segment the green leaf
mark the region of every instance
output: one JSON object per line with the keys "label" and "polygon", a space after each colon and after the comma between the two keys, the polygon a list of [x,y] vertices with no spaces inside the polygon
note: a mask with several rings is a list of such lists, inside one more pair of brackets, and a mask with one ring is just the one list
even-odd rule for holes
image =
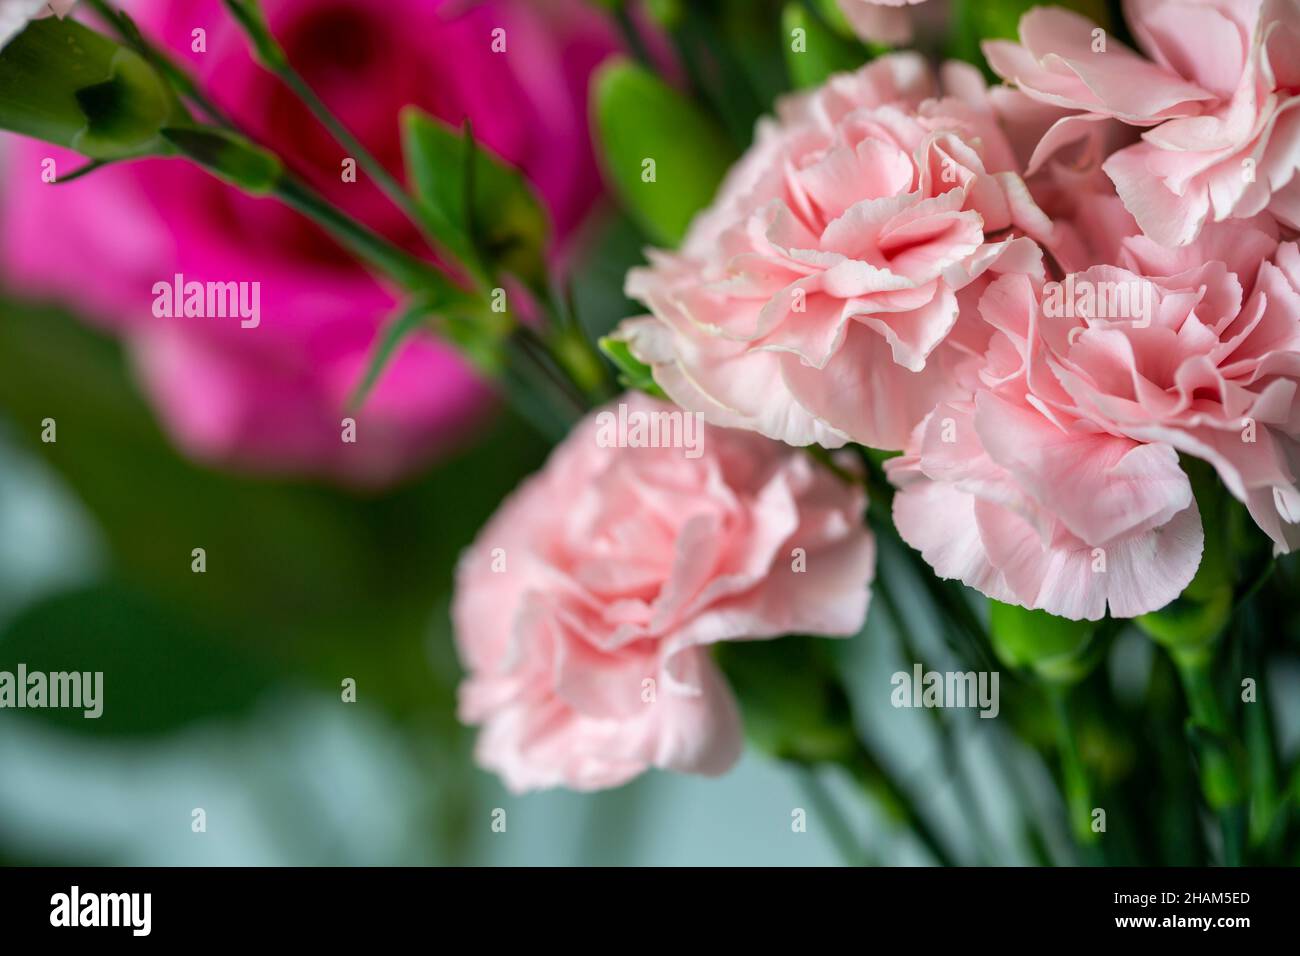
{"label": "green leaf", "polygon": [[237,134],[226,130],[209,127],[162,128],[160,135],[183,155],[225,181],[252,195],[267,195],[274,191],[284,172],[284,168],[277,156]]}
{"label": "green leaf", "polygon": [[625,214],[615,214],[595,224],[590,239],[583,242],[584,252],[580,267],[571,271],[568,278],[573,308],[588,339],[594,341],[611,332],[622,318],[645,310],[626,296],[624,291],[627,274],[630,269],[643,264],[647,239]]}
{"label": "green leaf", "polygon": [[859,45],[836,34],[802,4],[793,0],[783,9],[782,20],[783,40],[788,70],[792,83],[799,88],[808,88],[821,85],[834,73],[852,70],[862,65],[867,59],[866,51]]}
{"label": "green leaf", "polygon": [[1098,626],[1096,622],[1071,620],[1036,610],[990,601],[990,635],[996,655],[1009,666],[1032,669],[1046,679],[1072,682],[1086,675],[1094,662],[1088,652]]}
{"label": "green leaf", "polygon": [[360,409],[379,378],[383,370],[395,355],[399,347],[419,331],[430,327],[428,305],[420,300],[403,307],[387,322],[381,331],[362,378],[358,383],[348,403],[349,410],[354,411]]}
{"label": "green leaf", "polygon": [[670,30],[677,28],[685,15],[684,6],[685,0],[645,0],[644,7],[646,15],[663,29]]}
{"label": "green leaf", "polygon": [[189,117],[168,85],[139,54],[69,19],[48,18],[34,21],[0,53],[0,128],[76,150],[94,159],[108,160],[171,152],[159,134],[164,126],[185,123]]}
{"label": "green leaf", "polygon": [[545,255],[549,237],[548,216],[532,188],[522,174],[477,144],[468,128],[461,132],[410,106],[401,115],[404,156],[424,221],[435,238],[468,269],[491,276],[500,270],[520,278],[535,289],[544,287],[547,273]]}
{"label": "green leaf", "polygon": [[601,338],[598,343],[600,349],[618,370],[620,383],[629,389],[641,391],[659,398],[666,399],[666,395],[654,380],[651,368],[638,360],[631,352],[629,346],[614,333]]}
{"label": "green leaf", "polygon": [[1230,585],[1223,585],[1197,599],[1181,596],[1163,608],[1135,618],[1135,623],[1152,639],[1168,648],[1193,650],[1211,645],[1223,631],[1231,618],[1233,607],[1233,592]]}
{"label": "green leaf", "polygon": [[102,673],[100,717],[86,718],[84,709],[43,709],[18,712],[82,733],[142,736],[172,731],[196,721],[246,710],[271,684],[273,667],[246,651],[223,646],[202,623],[133,591],[107,584],[58,595],[26,610],[0,634],[0,671],[15,673],[19,663],[29,672]]}
{"label": "green leaf", "polygon": [[618,58],[601,68],[592,87],[596,133],[606,177],[629,213],[655,242],[675,247],[684,236],[693,217],[710,202],[736,154],[723,133],[689,101],[644,68]]}
{"label": "green leaf", "polygon": [[806,763],[847,761],[858,749],[850,702],[844,692],[824,637],[790,636],[771,641],[724,642],[715,646],[715,655],[741,705],[746,736],[758,748],[778,758]]}
{"label": "green leaf", "polygon": [[384,370],[405,343],[422,331],[438,333],[441,338],[451,343],[482,372],[489,375],[498,373],[503,360],[502,345],[514,322],[507,315],[493,312],[480,301],[458,293],[452,298],[419,298],[403,306],[385,325],[379,335],[363,376],[349,400],[348,407],[354,411],[360,409]]}

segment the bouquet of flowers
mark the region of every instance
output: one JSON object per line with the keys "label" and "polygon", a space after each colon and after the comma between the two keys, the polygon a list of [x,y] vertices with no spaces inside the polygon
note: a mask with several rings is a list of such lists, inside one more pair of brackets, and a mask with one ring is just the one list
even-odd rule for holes
{"label": "bouquet of flowers", "polygon": [[[468,439],[501,397],[554,448],[544,467],[509,495],[458,560],[451,613],[460,667],[459,720],[477,729],[475,759],[513,790],[616,788],[650,769],[721,775],[749,744],[792,766],[851,863],[879,858],[846,820],[845,798],[869,801],[933,863],[998,861],[962,749],[983,735],[993,778],[1018,808],[1023,843],[1040,863],[1300,863],[1295,709],[1270,693],[1273,675],[1296,663],[1300,458],[1300,0],[1077,0],[1046,7],[1016,0],[390,2],[381,13],[301,0],[174,0],[153,4],[0,0],[0,127],[16,133],[3,216],[5,273],[18,287],[75,298],[125,345],[164,427],[191,457],[226,468],[314,476],[375,493]],[[866,717],[873,701],[925,709],[968,829],[956,836],[882,748]],[[888,632],[906,664],[887,681],[856,687],[844,655]],[[1052,775],[1055,801],[1031,806],[1014,748],[1038,754]],[[328,17],[352,40],[320,63],[312,38]]]}

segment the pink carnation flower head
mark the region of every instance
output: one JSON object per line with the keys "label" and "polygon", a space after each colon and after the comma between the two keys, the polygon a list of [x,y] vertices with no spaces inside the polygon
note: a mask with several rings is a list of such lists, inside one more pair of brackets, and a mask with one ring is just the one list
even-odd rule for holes
{"label": "pink carnation flower head", "polygon": [[[459,563],[453,612],[458,648],[468,675],[461,689],[461,719],[481,726],[477,759],[515,791],[558,786],[584,790],[618,786],[649,768],[717,774],[729,769],[742,747],[739,720],[731,692],[707,651],[712,642],[776,637],[791,633],[851,636],[864,622],[874,564],[874,543],[863,523],[864,495],[803,454],[755,435],[705,426],[696,416],[640,395],[629,395],[579,424],[546,465],[506,501]],[[685,436],[675,448],[665,435]]]}
{"label": "pink carnation flower head", "polygon": [[879,59],[855,73],[838,75],[817,91],[781,101],[777,118],[761,121],[754,145],[733,169],[712,206],[697,217],[679,253],[651,252],[651,266],[630,272],[626,292],[649,307],[653,315],[625,323],[619,332],[673,400],[719,425],[747,428],[792,444],[837,447],[850,439],[877,447],[901,448],[912,428],[936,402],[957,393],[955,367],[972,357],[953,334],[961,293],[1005,253],[1019,232],[1045,237],[1052,226],[1030,199],[977,72],[968,66],[950,65],[944,78],[953,95],[935,99],[932,78],[920,56],[899,53]]}
{"label": "pink carnation flower head", "polygon": [[1273,221],[1265,217],[1208,225],[1193,244],[1177,249],[1163,247],[1141,235],[1124,240],[1118,261],[1125,268],[1103,271],[1131,284],[1140,279],[1152,293],[1152,314],[1149,328],[1122,322],[1090,322],[1086,331],[1076,334],[1072,346],[1052,359],[1052,370],[1076,407],[1108,431],[1143,441],[1160,442],[1213,464],[1228,489],[1246,505],[1279,554],[1300,547],[1300,396],[1300,252],[1294,242],[1279,243]]}
{"label": "pink carnation flower head", "polygon": [[1044,147],[1075,137],[1079,124],[1109,117],[1143,128],[1142,141],[1112,154],[1104,166],[1145,234],[1166,246],[1191,243],[1206,222],[1251,217],[1265,210],[1292,228],[1300,228],[1300,60],[1300,0],[1126,0],[1126,18],[1147,58],[1126,49],[1085,17],[1057,8],[1034,8],[1020,20],[1020,44],[989,40],[984,48],[992,69],[1032,98],[1070,110],[1044,139]]}
{"label": "pink carnation flower head", "polygon": [[[894,500],[894,518],[902,538],[921,552],[941,577],[958,579],[994,599],[1075,619],[1130,617],[1158,609],[1177,597],[1195,574],[1204,544],[1199,512],[1174,448],[1168,442],[1141,440],[1107,430],[1104,421],[1074,399],[1062,381],[1062,365],[1087,353],[1098,335],[1130,333],[1135,342],[1165,324],[1167,310],[1161,301],[1150,329],[1140,329],[1141,320],[1102,321],[1093,306],[1057,308],[1056,295],[1039,274],[1005,274],[990,285],[980,304],[981,315],[994,328],[979,389],[971,400],[940,404],[917,429],[905,455],[886,464],[891,479],[900,489]],[[1079,286],[1132,282],[1130,294],[1144,295],[1144,280],[1109,266],[1076,276]]]}

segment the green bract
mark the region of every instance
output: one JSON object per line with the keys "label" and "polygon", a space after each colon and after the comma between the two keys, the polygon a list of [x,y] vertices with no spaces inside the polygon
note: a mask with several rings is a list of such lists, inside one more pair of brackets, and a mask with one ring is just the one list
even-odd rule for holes
{"label": "green bract", "polygon": [[407,108],[401,118],[405,159],[423,219],[433,236],[469,270],[491,277],[500,269],[523,280],[533,288],[544,287],[546,279],[545,252],[550,232],[547,214],[524,176],[478,145],[468,130],[458,131],[414,108]]}

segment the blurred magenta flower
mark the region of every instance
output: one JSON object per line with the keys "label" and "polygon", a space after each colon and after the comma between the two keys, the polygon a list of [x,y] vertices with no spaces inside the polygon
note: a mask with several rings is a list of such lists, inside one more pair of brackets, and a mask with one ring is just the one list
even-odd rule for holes
{"label": "blurred magenta flower", "polygon": [[[52,157],[63,176],[83,162],[52,147],[25,141],[12,151],[3,198],[0,265],[8,282],[20,291],[69,299],[126,341],[163,420],[181,445],[196,457],[263,471],[329,475],[361,483],[386,482],[455,441],[487,406],[488,390],[456,356],[432,339],[411,342],[396,356],[358,416],[355,445],[340,440],[345,400],[362,373],[377,330],[396,303],[395,295],[306,220],[271,200],[250,199],[181,161],[147,161],[111,167],[66,185],[41,184],[42,158]],[[586,85],[592,69],[617,46],[613,27],[579,0],[457,2],[398,0],[384,5],[352,0],[266,0],[268,20],[295,65],[331,108],[392,172],[402,174],[397,112],[410,103],[456,125],[469,118],[478,140],[524,170],[546,201],[561,246],[598,197],[599,181],[587,134]],[[256,138],[277,150],[331,201],[411,250],[421,248],[414,230],[363,175],[343,182],[344,153],[287,89],[252,61],[244,38],[217,0],[164,0],[133,9],[143,30],[188,61],[204,89]],[[180,274],[188,281],[260,283],[261,323],[246,329],[234,318],[156,318],[153,287]]]}

